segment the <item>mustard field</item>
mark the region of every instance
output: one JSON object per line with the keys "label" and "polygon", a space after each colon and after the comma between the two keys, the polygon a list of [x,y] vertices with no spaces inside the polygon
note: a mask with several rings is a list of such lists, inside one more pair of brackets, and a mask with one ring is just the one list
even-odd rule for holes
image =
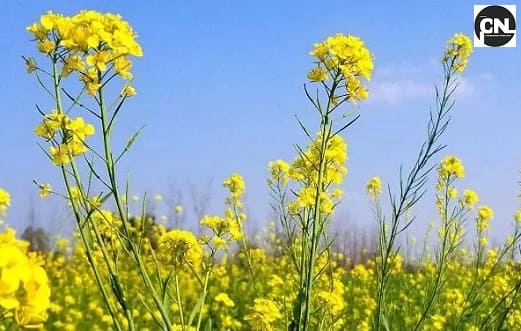
{"label": "mustard field", "polygon": [[[167,226],[148,210],[144,202],[139,213],[129,212],[128,185],[118,163],[131,150],[141,131],[127,133],[130,137],[124,147],[112,143],[120,117],[130,116],[122,109],[140,94],[133,84],[133,62],[147,61],[132,25],[118,14],[82,11],[70,17],[48,11],[26,28],[35,53],[23,56],[29,78],[34,79],[35,101],[47,98],[54,106],[48,109],[37,106],[41,119],[33,128],[42,150],[41,165],[54,169],[62,181],[50,183],[34,180],[41,199],[56,199],[66,204],[76,228],[73,237],[56,239],[49,249],[35,249],[34,243],[25,240],[8,225],[17,223],[8,216],[12,197],[6,189],[0,188],[0,330],[166,330],[170,331],[281,330],[299,331],[324,330],[521,330],[521,275],[519,262],[521,211],[512,211],[511,232],[503,244],[491,244],[489,233],[495,215],[491,207],[481,202],[478,193],[461,185],[466,166],[457,156],[444,154],[444,133],[450,129],[456,90],[473,51],[469,37],[457,32],[440,49],[439,66],[444,74],[432,92],[434,105],[425,115],[427,127],[414,163],[398,173],[399,187],[392,187],[376,176],[368,179],[365,189],[377,229],[375,251],[367,253],[362,261],[335,250],[338,239],[330,225],[343,196],[342,184],[348,173],[348,147],[346,134],[360,116],[357,106],[372,96],[367,84],[374,70],[374,55],[361,38],[349,34],[335,33],[309,47],[311,59],[303,94],[314,113],[315,123],[297,123],[309,143],[296,147],[293,160],[274,160],[266,165],[269,172],[266,189],[271,194],[276,218],[265,227],[260,238],[252,238],[246,230],[249,221],[245,197],[247,185],[239,172],[221,180],[228,197],[222,202],[222,213],[195,220],[202,231]],[[410,215],[427,190],[434,193],[436,212],[421,251],[413,258],[406,256],[404,238],[413,223],[427,222]],[[183,206],[175,206],[175,214],[183,213]]]}

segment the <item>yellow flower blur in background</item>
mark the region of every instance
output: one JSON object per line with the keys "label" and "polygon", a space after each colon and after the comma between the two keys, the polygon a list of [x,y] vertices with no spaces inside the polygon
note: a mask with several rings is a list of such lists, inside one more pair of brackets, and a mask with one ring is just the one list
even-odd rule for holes
{"label": "yellow flower blur in background", "polygon": [[367,194],[369,195],[372,200],[376,200],[378,197],[382,192],[382,185],[381,180],[378,176],[374,176],[376,177],[373,177],[367,182],[366,187]]}
{"label": "yellow flower blur in background", "polygon": [[8,207],[10,206],[11,201],[10,194],[4,189],[0,188],[0,214],[4,214],[4,216],[6,212]]}
{"label": "yellow flower blur in background", "polygon": [[159,242],[160,257],[164,263],[178,267],[185,263],[187,263],[196,268],[201,263],[203,256],[203,251],[201,246],[195,237],[191,232],[184,230],[174,229],[165,233],[160,237]]}
{"label": "yellow flower blur in background", "polygon": [[46,198],[53,192],[52,187],[50,184],[43,184],[39,186],[40,190],[39,195],[41,199],[45,199]]}
{"label": "yellow flower blur in background", "polygon": [[[0,234],[0,326],[4,318],[12,318],[17,325],[24,327],[31,328],[41,327],[47,318],[47,311],[50,306],[50,298],[51,292],[48,277],[46,271],[42,267],[42,260],[33,254],[28,253],[29,243],[16,238],[16,234],[14,230],[6,226]],[[0,204],[4,205],[4,213],[10,201],[8,192],[0,188]]]}

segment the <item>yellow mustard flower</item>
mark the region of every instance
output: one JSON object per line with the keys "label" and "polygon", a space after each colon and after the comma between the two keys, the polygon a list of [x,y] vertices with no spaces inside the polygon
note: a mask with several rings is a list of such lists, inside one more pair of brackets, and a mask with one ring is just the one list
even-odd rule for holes
{"label": "yellow mustard flower", "polygon": [[454,69],[458,72],[463,72],[468,62],[468,58],[473,51],[472,47],[472,43],[469,37],[464,34],[460,33],[456,33],[449,41],[444,55],[442,61],[450,64],[450,61],[454,61],[453,62]]}
{"label": "yellow mustard flower", "polygon": [[479,201],[479,197],[477,193],[474,191],[469,189],[465,189],[463,193],[463,197],[461,199],[461,204],[468,208],[472,209],[475,204]]}
{"label": "yellow mustard flower", "polygon": [[163,262],[177,266],[181,265],[186,262],[196,266],[201,262],[203,256],[203,252],[201,247],[194,235],[190,232],[185,230],[173,229],[163,234],[159,240],[159,246],[161,250]]}
{"label": "yellow mustard flower", "polygon": [[514,217],[513,217],[515,222],[517,223],[521,223],[521,210],[519,210],[515,212]]}
{"label": "yellow mustard flower", "polygon": [[11,200],[9,192],[2,188],[0,188],[0,214],[5,214],[8,207],[10,206]]}
{"label": "yellow mustard flower", "polygon": [[120,96],[123,97],[130,97],[136,95],[137,93],[135,88],[128,84],[126,84],[123,88],[121,92],[120,91]]}
{"label": "yellow mustard flower", "polygon": [[40,192],[39,190],[39,195],[41,199],[44,199],[48,197],[53,191],[52,186],[49,184],[43,184],[39,186]]}
{"label": "yellow mustard flower", "polygon": [[484,205],[485,206],[480,206],[478,210],[478,219],[485,221],[489,221],[493,219],[494,218],[494,214],[492,209],[488,206]]}
{"label": "yellow mustard flower", "polygon": [[273,330],[273,323],[283,317],[276,303],[269,299],[258,298],[254,300],[253,308],[251,306],[251,312],[243,318],[249,322],[252,328],[256,330]]}
{"label": "yellow mustard flower", "polygon": [[329,76],[328,72],[321,67],[319,66],[318,66],[314,68],[307,74],[307,78],[311,81],[314,82],[318,82],[327,80],[329,77]]}
{"label": "yellow mustard flower", "polygon": [[369,195],[372,200],[376,200],[378,197],[382,192],[382,185],[380,177],[376,176],[374,176],[367,182],[366,187],[367,194]]}
{"label": "yellow mustard flower", "polygon": [[322,64],[337,79],[344,82],[347,92],[347,99],[353,102],[366,99],[368,95],[367,89],[360,83],[360,78],[370,79],[373,68],[373,57],[361,39],[355,36],[342,34],[337,34],[327,38],[327,39],[314,45],[314,49],[309,54],[317,58],[317,66],[308,73],[308,79],[313,82],[319,82],[327,80],[329,76],[327,71],[323,69]]}
{"label": "yellow mustard flower", "polygon": [[229,297],[226,293],[222,292],[221,292],[214,297],[214,301],[225,306],[230,308],[235,306],[234,302]]}
{"label": "yellow mustard flower", "polygon": [[290,166],[286,161],[282,160],[275,160],[277,161],[273,161],[269,162],[268,166],[270,174],[270,179],[268,179],[268,183],[271,184],[278,182],[282,185],[286,185],[289,179],[288,174],[289,174]]}
{"label": "yellow mustard flower", "polygon": [[232,175],[223,182],[223,186],[227,187],[230,191],[232,198],[237,199],[241,198],[243,196],[245,188],[245,184],[244,180],[242,176],[236,173],[233,173]]}
{"label": "yellow mustard flower", "polygon": [[128,56],[135,56],[139,57],[143,55],[141,47],[136,40],[136,34],[128,23],[119,16],[109,13],[102,13],[91,11],[81,11],[73,16],[65,16],[49,12],[41,16],[40,21],[27,26],[27,31],[33,35],[39,51],[46,54],[58,51],[61,55],[59,60],[63,65],[61,73],[64,78],[75,72],[77,72],[89,95],[94,97],[103,83],[99,81],[102,73],[113,67],[117,75],[125,79],[132,79],[131,69],[132,64]]}
{"label": "yellow mustard flower", "polygon": [[440,165],[438,169],[439,173],[439,177],[445,179],[449,177],[449,176],[453,176],[457,178],[463,178],[465,174],[464,168],[462,162],[457,158],[453,156],[445,156],[442,160]]}

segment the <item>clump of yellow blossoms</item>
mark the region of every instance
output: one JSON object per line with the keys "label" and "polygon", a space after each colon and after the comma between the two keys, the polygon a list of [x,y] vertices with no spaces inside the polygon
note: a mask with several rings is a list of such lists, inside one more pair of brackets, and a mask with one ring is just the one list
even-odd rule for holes
{"label": "clump of yellow blossoms", "polygon": [[53,110],[50,114],[46,114],[40,124],[38,124],[34,130],[35,134],[51,142],[50,153],[53,163],[57,165],[70,163],[72,157],[78,156],[84,153],[88,150],[85,139],[95,133],[95,129],[93,125],[86,123],[82,117],[72,119],[68,116],[55,110]]}
{"label": "clump of yellow blossoms", "polygon": [[[318,183],[318,172],[322,142],[322,138],[319,133],[314,141],[308,145],[307,149],[303,154],[298,156],[294,161],[289,171],[290,178],[296,181],[300,181],[305,182],[309,185]],[[326,167],[323,174],[323,182],[330,183],[340,184],[347,173],[347,169],[344,164],[347,160],[347,145],[341,135],[336,135],[331,137],[328,141],[325,149]]]}
{"label": "clump of yellow blossoms", "polygon": [[251,313],[247,315],[243,318],[249,322],[253,330],[258,330],[269,331],[274,330],[272,326],[273,322],[283,317],[279,309],[273,300],[261,298],[256,298],[254,302]]}
{"label": "clump of yellow blossoms", "polygon": [[376,177],[372,177],[367,183],[366,186],[366,190],[368,194],[372,200],[376,200],[378,197],[382,192],[382,185],[381,180],[378,176],[374,176]]}
{"label": "clump of yellow blossoms", "polygon": [[368,95],[368,91],[361,83],[360,78],[370,79],[373,68],[373,57],[361,39],[355,36],[342,34],[337,34],[326,39],[326,40],[315,44],[313,50],[309,53],[316,58],[315,66],[307,75],[308,79],[313,82],[324,82],[332,78],[336,87],[345,87],[346,95],[339,97],[353,102],[357,100],[362,100],[366,99]]}
{"label": "clump of yellow blossoms", "polygon": [[[287,183],[287,178],[301,184],[301,188],[297,192],[295,201],[291,202],[289,206],[290,211],[294,214],[298,213],[300,209],[311,207],[314,205],[317,192],[316,185],[318,184],[320,175],[318,170],[320,164],[322,140],[319,133],[316,139],[309,144],[307,149],[297,156],[289,168],[284,162],[271,163],[270,170],[272,177],[269,181],[273,182],[277,181],[277,177],[281,178],[284,185]],[[328,214],[332,212],[336,201],[340,199],[342,195],[342,191],[338,188],[328,189],[331,184],[341,184],[347,172],[345,165],[347,158],[347,145],[340,134],[330,137],[325,147],[325,166],[321,175],[322,186],[318,197],[321,213]]]}
{"label": "clump of yellow blossoms", "polygon": [[245,188],[245,184],[243,178],[239,174],[235,173],[228,178],[223,182],[223,186],[227,187],[230,191],[231,197],[228,201],[230,202],[234,200],[240,199],[244,194]]}
{"label": "clump of yellow blossoms", "polygon": [[[108,13],[104,14],[93,11],[82,11],[71,17],[65,16],[51,12],[41,16],[40,22],[32,24],[26,28],[33,36],[39,51],[47,55],[52,60],[52,71],[55,88],[60,90],[62,79],[76,73],[87,94],[100,100],[98,93],[101,87],[118,75],[125,80],[131,80],[133,76],[131,72],[132,66],[129,56],[142,56],[141,46],[137,43],[135,34],[129,24],[118,15]],[[83,117],[71,118],[61,110],[61,101],[57,99],[58,109],[44,115],[42,122],[35,129],[35,134],[45,139],[51,143],[49,154],[54,164],[59,165],[70,163],[73,157],[79,156],[87,151],[88,147],[85,141],[86,137],[95,134],[94,126],[85,122]],[[34,58],[26,58],[27,71],[31,73],[40,71],[49,72],[44,69],[39,68]],[[130,84],[125,84],[120,95],[122,99],[136,94],[135,90]]]}
{"label": "clump of yellow blossoms", "polygon": [[453,156],[447,156],[443,158],[438,170],[439,172],[439,177],[446,180],[449,176],[453,176],[457,178],[463,178],[465,174],[464,167],[461,161],[457,158]]}
{"label": "clump of yellow blossoms", "polygon": [[478,194],[474,191],[469,189],[465,189],[463,193],[463,197],[460,199],[460,203],[465,206],[471,209],[472,209],[475,204],[479,201],[479,197]]}
{"label": "clump of yellow blossoms", "polygon": [[[13,229],[6,227],[3,232],[0,232],[0,326],[3,319],[13,319],[15,323],[23,327],[40,327],[47,318],[47,310],[50,306],[50,293],[49,280],[45,271],[42,267],[42,260],[34,254],[27,253],[29,242],[18,240]],[[9,194],[4,190],[0,189],[0,205],[3,197],[5,207],[5,197],[9,198]]]}
{"label": "clump of yellow blossoms", "polygon": [[196,268],[201,263],[203,256],[203,251],[201,246],[195,237],[190,231],[174,229],[165,233],[160,237],[159,242],[160,257],[163,262],[168,265],[173,265],[174,267],[178,267],[185,263],[187,263]]}
{"label": "clump of yellow blossoms", "polygon": [[521,223],[521,210],[519,210],[514,213],[513,218],[516,223]]}
{"label": "clump of yellow blossoms", "polygon": [[49,184],[43,184],[39,185],[39,187],[40,190],[39,193],[40,198],[43,199],[47,198],[52,192],[53,194],[53,189],[51,185]]}
{"label": "clump of yellow blossoms", "polygon": [[468,62],[468,58],[473,51],[472,47],[472,43],[470,39],[465,35],[461,33],[456,33],[448,42],[444,57],[442,59],[443,62],[447,63],[450,61],[454,61],[454,69],[458,72],[463,72]]}
{"label": "clump of yellow blossoms", "polygon": [[478,209],[477,225],[478,229],[483,231],[488,229],[489,225],[489,222],[494,218],[494,214],[492,209],[488,206],[480,206]]}
{"label": "clump of yellow blossoms", "polygon": [[5,190],[1,188],[0,189],[0,214],[5,214],[5,213],[7,209],[10,205],[10,194]]}
{"label": "clump of yellow blossoms", "polygon": [[211,238],[204,237],[204,241],[209,245],[215,249],[224,249],[228,248],[228,241],[240,241],[243,237],[243,224],[246,218],[246,214],[242,212],[243,204],[241,200],[244,194],[245,188],[245,183],[243,177],[236,173],[234,173],[223,182],[223,186],[229,189],[230,194],[226,199],[226,204],[228,207],[226,208],[224,217],[218,216],[206,215],[201,219],[200,224],[212,231],[213,237]]}
{"label": "clump of yellow blossoms", "polygon": [[[72,17],[65,16],[51,12],[41,16],[39,23],[34,23],[26,28],[33,35],[39,51],[52,57],[58,56],[61,67],[61,76],[66,77],[74,72],[78,73],[80,81],[84,83],[86,91],[93,97],[102,85],[102,78],[113,73],[127,80],[134,78],[131,72],[132,64],[128,56],[143,56],[142,48],[136,40],[136,35],[129,24],[119,15],[108,13],[104,14],[94,11],[81,11]],[[37,67],[34,59],[29,59],[27,65],[34,71]]]}
{"label": "clump of yellow blossoms", "polygon": [[278,160],[269,162],[268,166],[270,174],[270,178],[268,180],[268,185],[273,185],[279,182],[283,186],[287,184],[289,179],[288,172],[289,174],[290,166],[286,161],[282,160]]}

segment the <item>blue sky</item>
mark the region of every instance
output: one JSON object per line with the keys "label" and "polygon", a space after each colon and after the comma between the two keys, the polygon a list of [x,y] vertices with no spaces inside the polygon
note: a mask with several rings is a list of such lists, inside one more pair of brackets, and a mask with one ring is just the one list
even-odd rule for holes
{"label": "blue sky", "polygon": [[[58,171],[45,158],[32,131],[39,119],[34,104],[49,105],[49,101],[32,77],[26,74],[21,55],[35,56],[34,46],[24,28],[48,10],[71,15],[84,8],[120,13],[136,29],[145,56],[134,61],[135,86],[139,94],[127,104],[115,135],[117,141],[123,141],[143,123],[146,129],[122,166],[122,173],[129,172],[134,193],[142,196],[143,192],[168,194],[180,186],[185,192],[185,202],[189,201],[186,187],[192,186],[201,191],[210,190],[211,202],[208,212],[221,212],[224,192],[220,184],[231,172],[240,172],[246,179],[251,222],[262,225],[269,216],[269,199],[265,183],[268,162],[277,158],[294,159],[293,144],[306,142],[294,118],[295,113],[312,127],[316,127],[316,117],[303,95],[302,85],[313,61],[308,54],[313,44],[336,32],[355,34],[362,38],[375,56],[375,69],[371,83],[369,100],[357,106],[362,118],[344,134],[349,146],[348,174],[344,186],[346,196],[339,213],[342,219],[364,225],[373,223],[364,190],[366,179],[379,174],[386,183],[396,185],[400,164],[409,169],[425,134],[429,108],[434,104],[434,84],[440,82],[441,68],[439,60],[447,39],[457,32],[473,34],[473,4],[468,2],[431,2],[403,1],[397,4],[339,1],[329,1],[321,6],[315,1],[151,1],[146,3],[138,1],[9,1],[4,7],[0,24],[2,51],[0,55],[4,77],[0,82],[3,118],[0,122],[0,185],[11,192],[13,201],[8,217],[9,223],[22,230],[27,223],[30,206],[36,208],[37,221],[56,229],[61,202],[57,198],[39,202],[33,178],[59,187]],[[455,154],[463,160],[468,175],[460,185],[478,190],[483,202],[495,208],[497,233],[506,233],[512,214],[518,206],[521,129],[521,81],[520,46],[513,48],[476,48],[462,78],[450,127],[442,142],[449,144],[443,154]],[[419,228],[435,217],[431,196],[417,208]]]}

